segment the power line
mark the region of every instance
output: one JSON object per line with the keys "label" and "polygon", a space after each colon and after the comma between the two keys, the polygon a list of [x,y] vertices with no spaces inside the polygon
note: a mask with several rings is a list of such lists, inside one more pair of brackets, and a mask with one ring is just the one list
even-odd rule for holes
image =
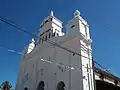
{"label": "power line", "polygon": [[31,33],[32,32],[27,31],[27,29],[19,27],[17,24],[13,23],[12,23],[6,19],[1,17],[0,16],[0,20],[5,23],[15,28],[17,28],[17,29],[22,31],[32,36],[36,36],[35,37],[37,36]]}
{"label": "power line", "polygon": [[[13,23],[8,20],[4,18],[0,17],[0,20],[5,23],[13,27],[19,29],[17,30],[23,31],[23,32],[28,34],[37,38],[41,38],[40,37],[33,34],[26,29],[24,28],[19,27],[17,24]],[[49,40],[45,41],[53,45],[65,50],[72,53],[77,55],[80,56],[85,57],[83,58],[91,59],[78,53],[68,48],[64,47],[57,43],[53,41]],[[95,63],[100,66],[100,67],[104,69],[108,72],[110,73],[109,70],[108,70],[105,68],[100,64],[98,62],[94,60],[94,64]],[[14,50],[12,51],[11,49],[11,52],[16,52]]]}
{"label": "power line", "polygon": [[1,49],[5,49],[9,52],[16,53],[22,55],[24,54],[22,53],[12,49],[9,49],[1,45],[0,46]]}
{"label": "power line", "polygon": [[[15,50],[6,48],[7,47],[0,46],[0,48],[6,49],[8,52],[16,53],[22,55],[24,54]],[[68,69],[73,69],[80,70],[78,69],[77,69],[74,67],[70,65],[71,66],[63,65],[65,64],[61,65],[60,63],[55,63],[55,65],[59,65],[63,67],[67,67]],[[53,64],[53,62],[49,60],[43,59],[43,57],[39,58],[40,60],[51,64],[52,62]],[[69,56],[69,58],[70,58],[70,57]],[[84,66],[84,65],[83,64],[83,66]],[[72,68],[70,68],[70,67],[71,67]],[[86,68],[87,68],[87,67],[86,66]],[[89,69],[90,69],[90,68],[89,67]]]}
{"label": "power line", "polygon": [[[19,27],[19,26],[13,23],[12,23],[4,18],[0,17],[0,20],[5,23],[9,25],[22,31],[30,35],[35,37],[39,38],[41,38],[37,36],[28,31],[27,29]],[[81,56],[85,58],[89,59],[91,59],[78,53],[74,51],[69,49],[69,48],[64,47],[57,43],[49,40],[45,41],[53,45],[63,49],[67,51],[75,54]]]}
{"label": "power line", "polygon": [[[25,55],[22,52],[18,52],[18,51],[12,49],[8,49],[7,47],[4,47],[4,46],[0,45],[0,47],[1,49],[6,49],[7,51],[15,54],[15,53],[20,55]],[[94,60],[94,61],[97,65],[99,65],[99,66],[111,74],[107,69],[104,68],[103,66]],[[54,63],[49,61],[49,60],[44,60],[45,62],[48,62],[48,63]],[[76,69],[77,68],[71,67],[72,68],[76,69],[76,70],[80,70],[80,69]],[[88,69],[91,69],[91,68],[88,68]],[[41,60],[44,61],[41,59]],[[56,64],[57,65],[57,64]],[[70,67],[70,66],[69,66]],[[94,67],[93,67],[94,68]]]}

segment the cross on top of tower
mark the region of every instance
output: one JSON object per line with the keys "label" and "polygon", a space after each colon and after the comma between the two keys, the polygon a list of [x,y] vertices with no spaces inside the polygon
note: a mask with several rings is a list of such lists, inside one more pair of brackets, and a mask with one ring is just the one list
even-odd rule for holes
{"label": "cross on top of tower", "polygon": [[29,42],[34,43],[35,43],[35,41],[33,37],[31,41]]}
{"label": "cross on top of tower", "polygon": [[77,9],[74,13],[74,16],[80,16],[80,13]]}
{"label": "cross on top of tower", "polygon": [[53,16],[54,15],[52,10],[51,9],[50,16]]}

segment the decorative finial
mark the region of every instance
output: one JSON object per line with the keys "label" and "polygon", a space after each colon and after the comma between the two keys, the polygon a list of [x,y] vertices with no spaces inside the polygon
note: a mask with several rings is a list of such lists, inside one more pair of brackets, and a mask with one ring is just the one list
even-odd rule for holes
{"label": "decorative finial", "polygon": [[53,16],[53,11],[51,10],[50,16]]}
{"label": "decorative finial", "polygon": [[33,39],[32,37],[31,43],[35,43],[34,37]]}
{"label": "decorative finial", "polygon": [[74,16],[80,16],[80,13],[77,9],[74,13]]}

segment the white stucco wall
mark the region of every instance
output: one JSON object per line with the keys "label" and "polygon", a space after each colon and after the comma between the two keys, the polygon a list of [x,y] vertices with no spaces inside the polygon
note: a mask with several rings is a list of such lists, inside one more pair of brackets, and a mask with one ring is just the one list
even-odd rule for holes
{"label": "white stucco wall", "polygon": [[[94,90],[92,65],[92,61],[91,59],[92,55],[93,54],[89,53],[88,49],[91,49],[91,46],[87,44],[86,45],[87,39],[87,37],[83,37],[82,34],[89,34],[85,28],[81,28],[81,24],[84,23],[86,23],[83,19],[82,22],[80,16],[75,16],[72,20],[68,22],[67,29],[67,33],[65,36],[57,37],[53,37],[48,41],[53,41],[58,43],[64,47],[73,51],[75,51],[75,53],[72,53],[58,47],[52,45],[44,41],[43,43],[39,44],[33,49],[31,53],[27,54],[25,58],[22,61],[22,65],[21,63],[19,73],[17,84],[17,90],[22,90],[26,87],[30,88],[28,89],[31,90],[35,90],[39,82],[39,81],[43,80],[45,83],[45,90],[56,90],[57,83],[60,81],[64,81],[64,82],[66,86],[66,90]],[[51,22],[46,24],[46,28],[44,25],[43,27],[40,33],[41,33],[50,28],[54,27],[54,29],[58,29],[60,31],[62,27],[58,27],[62,25],[60,21],[56,19],[54,18],[53,18],[54,23]],[[75,25],[75,27],[71,28],[72,25]],[[82,57],[84,56],[88,58],[86,58]],[[62,36],[62,32],[60,32],[61,34]],[[56,20],[55,22],[54,19]],[[88,68],[87,66],[88,63]],[[71,70],[70,68],[71,65]]]}
{"label": "white stucco wall", "polygon": [[[25,71],[26,72],[21,72],[21,77],[23,77],[24,77],[24,75],[28,73],[28,81],[25,82],[27,83],[23,85],[23,82],[20,87],[20,89],[23,89],[25,87],[29,87],[30,89],[31,90],[36,87],[39,82],[39,81],[44,80],[46,85],[45,89],[55,90],[57,82],[61,81],[62,80],[64,81],[66,85],[66,89],[69,89],[71,85],[71,90],[75,90],[73,89],[79,90],[83,89],[83,82],[86,83],[83,79],[84,73],[82,76],[82,72],[83,73],[81,68],[85,63],[86,59],[84,59],[77,55],[73,56],[73,53],[69,53],[68,51],[61,49],[57,47],[55,47],[45,42],[44,43],[37,46],[36,45],[35,49],[26,57],[29,58],[23,61],[24,63],[26,60]],[[64,42],[63,46],[70,49],[75,51],[79,53],[83,53],[79,50],[81,50],[80,46],[80,42],[78,38],[74,38],[74,39],[71,40],[71,39],[66,42]],[[63,72],[60,71],[57,64],[62,63],[67,67],[65,68],[69,67],[69,60],[71,60],[71,66],[75,68],[72,70],[71,71],[71,78],[68,76],[70,76],[70,73],[69,69],[65,69],[65,71]],[[45,69],[44,70],[44,74],[42,77],[39,73],[39,76],[38,73],[41,68]],[[49,61],[53,63],[49,63],[45,61],[41,61],[40,57],[41,58],[43,58],[45,60],[51,60]],[[61,36],[62,40],[67,38],[69,37],[62,37]],[[60,40],[60,36],[58,40],[57,38],[56,40],[58,43]],[[23,78],[21,80],[21,82],[25,79]],[[33,55],[35,56],[30,58],[30,56],[33,56]],[[34,63],[34,67],[33,69],[33,65]],[[37,82],[36,84],[36,80],[37,78]],[[52,84],[51,82],[52,80]],[[87,90],[89,90],[88,88]],[[85,61],[82,61],[83,60]],[[71,79],[71,82],[70,80]]]}

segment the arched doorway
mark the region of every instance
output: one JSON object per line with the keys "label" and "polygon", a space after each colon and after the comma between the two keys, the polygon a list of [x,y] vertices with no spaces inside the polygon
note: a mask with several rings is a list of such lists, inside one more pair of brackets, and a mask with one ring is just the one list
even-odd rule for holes
{"label": "arched doorway", "polygon": [[24,90],[28,90],[27,86],[26,88],[25,86]]}
{"label": "arched doorway", "polygon": [[44,82],[45,81],[40,81],[37,87],[37,90],[44,90],[45,85]]}
{"label": "arched doorway", "polygon": [[63,81],[59,81],[61,82],[58,82],[57,86],[57,90],[65,90],[65,83]]}

